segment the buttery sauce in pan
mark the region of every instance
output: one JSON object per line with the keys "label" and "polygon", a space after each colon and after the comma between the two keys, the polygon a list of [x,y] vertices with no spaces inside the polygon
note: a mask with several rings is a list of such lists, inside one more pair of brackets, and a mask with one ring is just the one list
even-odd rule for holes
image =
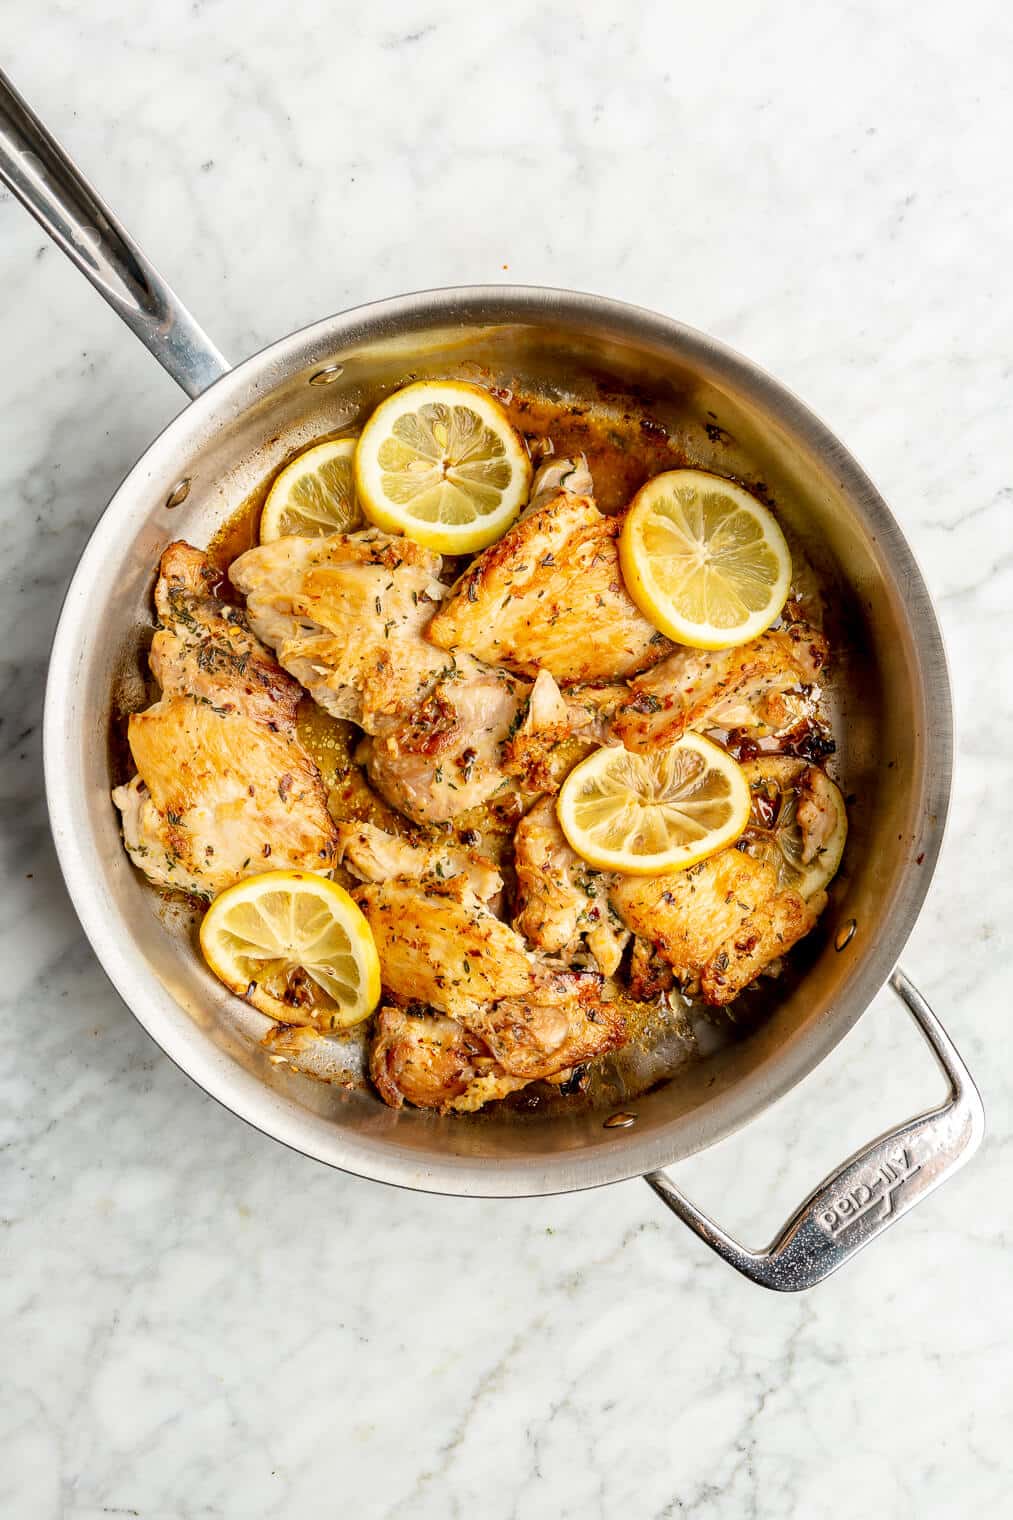
{"label": "buttery sauce in pan", "polygon": [[[622,1049],[581,1070],[562,1088],[538,1082],[502,1101],[519,1111],[615,1106],[666,1082],[680,1066],[741,1038],[762,1023],[800,975],[818,948],[804,941],[790,954],[780,978],[764,978],[723,1010],[674,991],[647,1005],[620,994],[632,1038]],[[670,439],[664,426],[635,404],[602,408],[551,402],[533,395],[500,390],[494,392],[525,439],[536,465],[553,456],[586,455],[600,509],[609,513],[623,509],[645,480],[663,471],[695,463]],[[411,832],[408,822],[373,792],[354,756],[361,735],[353,724],[332,718],[306,696],[298,714],[298,735],[321,771],[332,815],[339,821],[367,821],[395,833]],[[362,1075],[369,1021],[355,1030],[325,1042],[333,1048],[333,1062],[319,1062],[319,1041],[312,1068],[301,1058],[311,1050],[298,1029],[271,1029],[265,1044],[296,1069],[346,1085],[369,1085]],[[230,563],[257,542],[262,505],[284,463],[263,480],[213,536],[207,553],[222,572],[221,595],[238,601],[226,574]],[[487,804],[455,819],[454,832],[495,860],[511,890],[510,846],[519,813],[509,799],[506,804]],[[796,573],[791,595],[798,615],[823,625],[825,604],[817,578],[796,539],[788,533]],[[154,688],[139,696],[136,690],[126,701],[114,702],[110,748],[114,785],[127,780],[133,771],[126,739],[126,717],[156,698]],[[196,930],[205,908],[177,894],[161,892],[167,912],[177,923],[185,916],[196,949]],[[448,560],[445,578],[453,580],[465,563]],[[339,867],[334,875],[347,886],[356,884]],[[314,440],[348,434],[347,427]]]}

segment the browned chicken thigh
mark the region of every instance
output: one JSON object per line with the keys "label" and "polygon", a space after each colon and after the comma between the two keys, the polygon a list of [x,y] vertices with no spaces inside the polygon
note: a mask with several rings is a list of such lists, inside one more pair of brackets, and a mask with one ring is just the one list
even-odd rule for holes
{"label": "browned chicken thigh", "polygon": [[727,1004],[770,964],[791,949],[813,927],[827,900],[823,892],[808,902],[792,889],[779,889],[775,868],[733,847],[712,856],[694,868],[656,877],[615,877],[610,888],[610,899],[625,925],[669,964],[686,991],[701,991],[707,1003],[718,1006]]}
{"label": "browned chicken thigh", "polygon": [[245,552],[233,563],[229,576],[246,597],[251,626],[277,653],[281,664],[334,716],[352,719],[372,738],[359,755],[374,785],[387,802],[416,822],[439,825],[482,803],[509,781],[503,765],[505,743],[528,704],[531,683],[464,653],[443,654],[422,636],[445,589],[438,580],[442,559],[407,540],[371,530],[319,539],[284,538]]}
{"label": "browned chicken thigh", "polygon": [[340,822],[337,826],[338,841],[337,861],[362,881],[379,883],[396,878],[419,879],[431,877],[441,881],[463,876],[471,890],[484,903],[496,898],[503,888],[503,880],[493,863],[473,849],[462,847],[449,840],[428,838],[415,842],[395,836],[367,822]]}
{"label": "browned chicken thigh", "polygon": [[602,973],[610,976],[617,970],[629,934],[614,920],[607,893],[610,877],[588,865],[570,848],[557,821],[554,801],[547,796],[536,803],[520,822],[514,835],[514,861],[517,878],[518,911],[513,921],[516,928],[534,947],[569,960],[579,951],[584,938]]}
{"label": "browned chicken thigh", "polygon": [[770,733],[791,726],[802,714],[800,704],[790,699],[816,680],[828,657],[828,644],[823,635],[808,625],[798,624],[766,633],[746,644],[719,651],[681,649],[631,682],[630,695],[613,720],[613,731],[628,749],[644,752],[675,742],[688,730],[747,728]]}
{"label": "browned chicken thigh", "polygon": [[453,1016],[466,1015],[484,1003],[532,993],[545,979],[538,963],[522,939],[511,927],[494,916],[470,889],[462,876],[447,881],[431,878],[420,881],[397,879],[361,887],[354,894],[371,927],[383,969],[384,986],[400,1000],[420,1002]]}
{"label": "browned chicken thigh", "polygon": [[[430,1106],[468,1107],[471,1082],[478,1077],[511,1078],[513,1088],[540,1078],[550,1079],[623,1043],[626,1027],[619,1008],[601,997],[601,977],[556,966],[531,951],[518,933],[492,915],[470,889],[463,874],[448,881],[392,881],[363,887],[355,894],[373,933],[384,971],[384,988],[405,1003],[418,1003],[450,1017],[431,1025],[428,1014],[380,1017],[373,1057],[374,1076],[389,1102],[401,1075],[408,1073],[402,1096],[419,1103],[423,1069]],[[455,1073],[439,1096],[436,1090],[448,1071]],[[481,1103],[500,1094],[482,1089]],[[495,1066],[475,1061],[483,1053]]]}
{"label": "browned chicken thigh", "polygon": [[249,550],[234,561],[228,575],[245,597],[251,627],[277,654],[279,661],[333,717],[350,719],[370,733],[376,733],[384,719],[404,713],[423,698],[448,662],[422,635],[444,588],[438,579],[443,559],[406,538],[395,538],[372,528],[357,533],[319,538],[285,537]]}
{"label": "browned chicken thigh", "polygon": [[427,631],[430,640],[444,649],[464,651],[531,677],[545,669],[561,684],[628,676],[660,660],[673,646],[639,612],[624,587],[617,557],[621,519],[603,516],[589,495],[575,495],[563,488],[543,504],[536,504],[496,543],[479,555],[435,615]]}
{"label": "browned chicken thigh", "polygon": [[154,601],[161,624],[151,644],[150,666],[163,691],[155,705],[129,718],[127,739],[139,774],[112,794],[121,811],[125,844],[133,862],[156,884],[206,895],[215,895],[243,876],[276,867],[326,871],[333,865],[336,837],[319,772],[296,738],[295,715],[302,691],[247,628],[243,613],[214,594],[217,574],[202,551],[175,542],[163,553]]}
{"label": "browned chicken thigh", "polygon": [[370,1056],[370,1075],[382,1098],[391,1107],[400,1108],[406,1101],[416,1107],[468,1113],[527,1085],[530,1078],[508,1075],[491,1055],[487,1046],[456,1020],[441,1015],[411,1013],[397,1006],[386,1006],[378,1012]]}
{"label": "browned chicken thigh", "polygon": [[528,700],[529,686],[504,671],[459,654],[410,710],[382,724],[362,752],[371,782],[385,799],[417,823],[442,823],[486,801],[509,781],[502,765],[504,744]]}

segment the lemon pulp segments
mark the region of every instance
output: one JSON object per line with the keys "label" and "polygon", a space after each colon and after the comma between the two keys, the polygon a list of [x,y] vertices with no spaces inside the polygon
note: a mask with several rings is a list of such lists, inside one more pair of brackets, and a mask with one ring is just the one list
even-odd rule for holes
{"label": "lemon pulp segments", "polygon": [[356,453],[356,482],[363,509],[371,520],[390,531],[405,532],[425,546],[448,552],[472,552],[495,540],[515,518],[526,497],[532,468],[523,444],[500,405],[484,391],[457,381],[418,382],[395,393],[377,408],[364,429]]}
{"label": "lemon pulp segments", "polygon": [[354,480],[354,456],[357,439],[344,438],[317,445],[298,456],[277,477],[265,503],[260,522],[260,543],[268,543],[288,534],[311,537],[350,532],[364,525],[364,518],[357,499]]}
{"label": "lemon pulp segments", "polygon": [[659,874],[688,867],[736,840],[749,820],[750,792],[739,765],[718,746],[696,734],[688,734],[672,746],[645,756],[614,747],[596,751],[572,771],[561,789],[557,810],[561,827],[573,849],[592,864],[630,874]]}
{"label": "lemon pulp segments", "polygon": [[620,547],[622,566],[629,590],[645,615],[663,631],[681,643],[704,648],[724,648],[759,636],[781,612],[791,581],[791,557],[783,535],[771,513],[739,485],[703,471],[679,469],[654,477],[636,494],[624,525]]}
{"label": "lemon pulp segments", "polygon": [[[201,948],[210,967],[226,985],[272,1017],[288,1022],[305,1022],[331,1027],[353,1024],[369,1015],[380,995],[379,962],[369,925],[351,897],[338,884],[306,872],[272,872],[243,880],[216,898],[201,925]],[[293,987],[302,975],[312,984],[312,994],[292,1000]]]}
{"label": "lemon pulp segments", "polygon": [[467,525],[497,507],[512,476],[502,440],[467,406],[430,402],[396,420],[390,436],[379,446],[378,457],[385,494],[390,501],[409,507],[412,516],[424,521]]}

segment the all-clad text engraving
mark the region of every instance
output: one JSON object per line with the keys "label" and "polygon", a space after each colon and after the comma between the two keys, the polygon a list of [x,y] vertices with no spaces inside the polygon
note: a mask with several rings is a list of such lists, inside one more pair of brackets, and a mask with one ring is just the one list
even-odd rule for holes
{"label": "all-clad text engraving", "polygon": [[878,1209],[876,1219],[883,1219],[892,1212],[894,1194],[901,1185],[920,1170],[920,1164],[913,1164],[907,1148],[902,1148],[889,1157],[867,1178],[836,1199],[830,1207],[819,1215],[819,1225],[830,1237],[838,1237],[872,1211]]}

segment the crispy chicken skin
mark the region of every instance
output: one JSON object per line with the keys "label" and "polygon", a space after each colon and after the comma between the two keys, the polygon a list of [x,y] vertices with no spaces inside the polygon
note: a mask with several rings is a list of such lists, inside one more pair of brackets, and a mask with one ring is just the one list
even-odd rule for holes
{"label": "crispy chicken skin", "polygon": [[369,778],[383,798],[418,823],[442,823],[488,800],[508,779],[502,767],[503,745],[527,699],[529,687],[509,674],[462,655],[457,657],[419,700],[399,718],[382,723],[365,754]]}
{"label": "crispy chicken skin", "polygon": [[422,635],[445,588],[437,580],[443,560],[409,540],[371,530],[319,539],[285,538],[246,552],[233,563],[229,576],[246,597],[252,627],[276,650],[281,663],[333,716],[351,719],[373,737],[362,756],[371,781],[383,798],[415,822],[439,825],[486,801],[508,779],[501,765],[503,746],[529,696],[530,684],[464,653],[455,656],[440,652]]}
{"label": "crispy chicken skin", "polygon": [[477,557],[429,624],[427,638],[443,649],[464,651],[532,678],[542,668],[562,684],[628,676],[658,661],[673,647],[641,614],[625,590],[618,562],[619,519],[602,515],[589,495],[579,496],[562,489],[542,504],[536,504],[497,542]]}
{"label": "crispy chicken skin", "polygon": [[502,878],[492,862],[475,851],[441,839],[426,839],[416,843],[389,833],[369,823],[338,822],[337,863],[342,864],[362,881],[379,883],[395,878],[419,879],[429,877],[448,880],[462,875],[476,896],[485,902],[497,897],[503,886]]}
{"label": "crispy chicken skin", "polygon": [[601,999],[601,977],[550,964],[528,948],[521,936],[486,910],[462,877],[449,880],[392,881],[364,886],[355,894],[376,939],[387,993],[406,1003],[419,1002],[448,1017],[429,1024],[426,1017],[379,1018],[372,1060],[374,1079],[388,1103],[394,1092],[421,1106],[452,1107],[475,1106],[503,1093],[482,1088],[478,1103],[470,1084],[477,1078],[513,1077],[515,1087],[539,1078],[550,1078],[625,1042],[625,1022],[617,1006]]}
{"label": "crispy chicken skin", "polygon": [[357,533],[320,538],[287,537],[249,550],[235,560],[228,571],[233,584],[245,595],[251,628],[276,652],[279,661],[332,716],[353,720],[371,734],[377,732],[384,718],[403,713],[423,698],[449,661],[421,636],[444,589],[438,580],[443,559],[409,540],[369,529]]}
{"label": "crispy chicken skin", "polygon": [[396,998],[420,1002],[458,1017],[485,1002],[526,995],[538,984],[540,967],[520,936],[509,926],[491,914],[460,877],[444,882],[432,878],[421,883],[396,879],[362,887],[354,894],[372,929],[383,971],[383,984]]}
{"label": "crispy chicken skin", "polygon": [[788,695],[815,682],[828,657],[828,645],[823,635],[804,623],[764,634],[747,644],[721,651],[679,650],[653,669],[632,680],[630,696],[613,719],[613,732],[631,750],[645,752],[675,742],[687,730],[750,728],[772,733],[798,719]]}
{"label": "crispy chicken skin", "polygon": [[465,1020],[470,1033],[481,1036],[506,1072],[529,1080],[547,1079],[622,1045],[626,1038],[625,1020],[617,1005],[602,999],[600,977],[587,973],[560,971],[531,995],[501,1000],[471,1012]]}
{"label": "crispy chicken skin", "polygon": [[[677,979],[690,991],[700,990],[707,1002],[718,1007],[727,1004],[771,962],[781,956],[811,930],[827,899],[823,893],[808,903],[794,890],[779,891],[774,868],[732,847],[716,854],[692,869],[652,878],[616,877],[610,890],[610,899],[626,926],[671,966]],[[637,973],[644,973],[643,955]]]}
{"label": "crispy chicken skin", "polygon": [[625,1043],[625,1023],[616,1005],[600,1000],[596,978],[562,972],[556,1001],[507,1000],[474,1010],[465,1021],[438,1014],[409,1012],[397,1006],[385,1006],[376,1018],[370,1056],[370,1074],[385,1103],[397,1109],[406,1101],[415,1106],[460,1112],[472,1111],[540,1079],[557,1082],[578,1065]]}
{"label": "crispy chicken skin", "polygon": [[326,871],[333,865],[336,837],[319,771],[296,738],[295,715],[302,691],[247,628],[243,614],[214,594],[217,574],[203,552],[176,542],[163,553],[154,597],[161,626],[151,643],[150,666],[163,691],[159,700],[144,712],[130,716],[127,735],[138,775],[112,793],[121,811],[126,848],[136,866],[154,883],[212,897],[244,876],[275,867]]}
{"label": "crispy chicken skin", "polygon": [[486,1046],[457,1021],[446,1016],[409,1013],[398,1007],[383,1007],[376,1019],[370,1058],[370,1075],[385,1104],[398,1109],[406,1102],[418,1107],[461,1112],[473,1111],[528,1084],[529,1078],[508,1075],[491,1056]]}
{"label": "crispy chicken skin", "polygon": [[825,893],[808,900],[788,888],[766,899],[748,915],[708,964],[701,977],[701,987],[706,1001],[715,1006],[724,1006],[730,1002],[772,963],[777,961],[812,929],[827,900]]}
{"label": "crispy chicken skin", "polygon": [[520,822],[514,835],[514,861],[517,878],[517,911],[513,925],[533,946],[569,961],[580,949],[583,936],[602,973],[610,977],[617,970],[629,934],[613,922],[607,892],[610,878],[583,862],[568,844],[559,825],[551,797],[539,800]]}
{"label": "crispy chicken skin", "polygon": [[609,734],[609,718],[628,695],[628,688],[622,683],[601,683],[569,687],[562,691],[547,670],[536,676],[521,722],[513,724],[502,750],[501,767],[506,774],[518,778],[524,790],[531,793],[555,792],[577,762],[606,740]]}

